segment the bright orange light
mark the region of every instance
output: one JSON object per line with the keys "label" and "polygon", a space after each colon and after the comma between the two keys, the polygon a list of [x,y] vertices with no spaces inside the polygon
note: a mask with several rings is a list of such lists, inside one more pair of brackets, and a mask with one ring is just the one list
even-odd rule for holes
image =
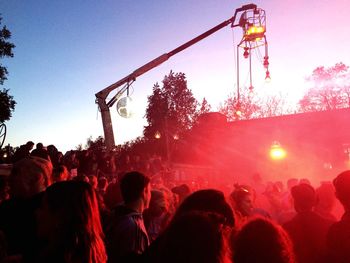
{"label": "bright orange light", "polygon": [[258,41],[262,39],[265,33],[266,32],[264,27],[262,26],[250,26],[245,32],[245,39],[248,41]]}
{"label": "bright orange light", "polygon": [[159,131],[157,131],[154,136],[156,139],[160,139],[161,137],[161,135]]}
{"label": "bright orange light", "polygon": [[265,28],[261,26],[253,26],[249,28],[248,29],[246,32],[247,35],[255,34],[257,33],[261,33],[265,32]]}
{"label": "bright orange light", "polygon": [[286,156],[286,151],[282,148],[279,146],[272,146],[270,150],[270,157],[274,160],[280,160],[285,158]]}

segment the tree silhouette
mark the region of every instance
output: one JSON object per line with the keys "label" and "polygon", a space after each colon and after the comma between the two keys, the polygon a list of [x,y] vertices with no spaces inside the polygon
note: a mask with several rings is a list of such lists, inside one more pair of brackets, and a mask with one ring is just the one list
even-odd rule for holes
{"label": "tree silhouette", "polygon": [[[14,111],[16,102],[14,101],[13,97],[8,94],[9,89],[0,90],[0,123],[10,119],[12,115],[12,111]],[[12,51],[15,45],[7,41],[11,38],[11,32],[4,25],[0,31],[0,59],[8,57],[13,57],[13,51]],[[0,83],[2,86],[7,77],[8,73],[7,68],[0,63]],[[0,17],[0,24],[1,26],[2,17]]]}
{"label": "tree silhouette", "polygon": [[10,96],[8,93],[9,90],[7,89],[2,89],[4,90],[0,91],[0,123],[2,123],[6,121],[7,120],[9,120],[12,115],[12,111],[14,110],[16,102],[13,100],[13,96]]}
{"label": "tree silhouette", "polygon": [[184,73],[176,73],[170,71],[169,75],[165,76],[162,82],[163,86],[161,88],[157,82],[153,88],[153,93],[148,98],[148,105],[146,111],[146,116],[148,125],[144,127],[144,136],[147,138],[152,138],[157,131],[165,135],[165,134],[172,135],[181,133],[191,128],[196,118],[198,102],[193,96],[192,91],[187,86],[186,78]]}
{"label": "tree silhouette", "polygon": [[[148,105],[146,111],[146,117],[148,125],[144,127],[144,137],[149,140],[153,140],[155,144],[156,152],[164,155],[169,158],[170,150],[175,142],[192,127],[198,116],[197,108],[199,104],[193,95],[191,90],[187,86],[186,77],[184,73],[175,73],[172,71],[164,77],[161,88],[157,82],[153,87],[153,92],[148,98]],[[158,135],[157,142],[155,136],[156,132]]]}

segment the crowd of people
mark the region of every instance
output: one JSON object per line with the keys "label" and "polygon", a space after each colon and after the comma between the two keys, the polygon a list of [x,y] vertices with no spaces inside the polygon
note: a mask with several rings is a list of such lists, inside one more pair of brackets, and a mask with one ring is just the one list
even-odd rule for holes
{"label": "crowd of people", "polygon": [[[90,150],[70,151],[63,155],[54,145],[45,147],[40,143],[28,142],[20,147],[10,159],[9,174],[0,176],[0,262],[115,263],[119,262],[162,263],[171,262],[206,263],[307,263],[350,262],[350,170],[334,176],[333,182],[325,182],[315,187],[306,179],[289,178],[285,190],[282,182],[265,182],[256,174],[251,185],[234,181],[231,188],[220,189],[209,185],[193,184],[174,180],[159,156],[141,160],[140,156],[125,157],[120,161],[114,154],[101,152],[100,156]],[[337,201],[342,205],[344,213],[341,217],[333,212]]]}

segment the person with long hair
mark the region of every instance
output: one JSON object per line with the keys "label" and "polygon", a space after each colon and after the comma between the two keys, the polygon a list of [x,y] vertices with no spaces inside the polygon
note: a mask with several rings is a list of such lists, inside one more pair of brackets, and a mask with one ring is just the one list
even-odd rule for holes
{"label": "person with long hair", "polygon": [[169,225],[161,235],[159,246],[159,250],[149,262],[156,263],[161,263],[165,262],[170,263],[184,262],[189,263],[225,263],[229,262],[224,232],[225,219],[222,215],[215,213],[200,211],[190,211],[192,212],[185,213],[175,218]]}
{"label": "person with long hair", "polygon": [[[143,258],[144,262],[167,262],[227,262],[225,257],[221,258],[222,251],[226,256],[226,250],[221,241],[223,242],[230,238],[231,232],[235,224],[235,220],[233,212],[224,195],[221,191],[213,189],[203,189],[192,193],[186,198],[182,202],[171,219],[168,226],[165,229],[143,254]],[[188,255],[177,255],[177,251],[183,251],[188,254],[192,245],[193,251],[205,251],[203,255],[196,254]],[[208,214],[216,214],[216,218],[220,218],[220,224],[209,219]],[[219,237],[216,240],[204,241],[213,236]],[[167,252],[162,252],[168,245],[170,250]],[[214,247],[207,251],[209,246],[218,246],[216,251]],[[185,260],[186,256],[191,257],[191,260]],[[215,258],[214,261],[207,260],[210,258]],[[208,230],[205,230],[204,224],[208,227]],[[197,245],[192,243],[199,241]],[[167,261],[176,259],[179,261]],[[202,256],[208,252],[207,256]],[[201,261],[204,257],[206,261]],[[194,229],[190,230],[192,226]]]}
{"label": "person with long hair", "polygon": [[232,261],[235,263],[249,263],[253,262],[258,263],[296,263],[292,243],[286,231],[280,226],[268,219],[262,217],[258,217],[247,222],[240,230],[236,236],[231,242],[231,249],[233,254]]}
{"label": "person with long hair", "polygon": [[88,183],[80,181],[66,181],[64,182],[58,182],[48,187],[44,195],[42,203],[37,213],[37,234],[42,243],[42,245],[39,250],[37,262],[84,263],[105,263],[107,259],[103,238],[103,234],[101,225],[97,199],[94,191]]}

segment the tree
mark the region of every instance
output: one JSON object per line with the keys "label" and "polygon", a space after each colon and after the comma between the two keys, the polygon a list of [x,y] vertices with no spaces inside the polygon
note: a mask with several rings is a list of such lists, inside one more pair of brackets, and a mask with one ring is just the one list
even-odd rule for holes
{"label": "tree", "polygon": [[2,89],[4,90],[0,91],[0,123],[4,122],[7,120],[9,120],[12,115],[12,111],[14,110],[16,102],[13,100],[13,96],[10,96],[8,93],[9,90],[7,89]]}
{"label": "tree", "polygon": [[200,106],[199,112],[198,113],[199,115],[210,112],[211,110],[211,106],[207,101],[205,97],[204,97]]}
{"label": "tree", "polygon": [[198,102],[193,96],[192,91],[187,86],[186,78],[184,73],[176,73],[170,71],[169,75],[165,76],[162,82],[163,86],[161,88],[157,82],[153,88],[153,93],[148,98],[148,105],[146,111],[146,116],[148,125],[144,127],[144,134],[146,138],[152,138],[156,131],[165,134],[178,134],[190,129],[192,126],[196,118]]}
{"label": "tree", "polygon": [[239,101],[236,94],[230,94],[224,102],[219,108],[219,112],[226,115],[228,121],[232,121],[240,119],[245,120],[259,117],[258,116],[258,111],[261,109],[255,96],[252,96],[251,92],[245,89],[240,94]]}
{"label": "tree", "polygon": [[[192,127],[198,115],[197,108],[199,104],[193,95],[191,90],[187,86],[186,77],[184,73],[175,73],[172,71],[164,77],[161,88],[157,82],[153,87],[153,92],[148,98],[148,105],[146,111],[146,115],[148,125],[144,127],[144,135],[146,139],[153,140],[154,144],[154,151],[159,154],[166,155],[169,159],[170,149],[175,142],[173,139],[177,140],[182,137],[182,135]],[[154,142],[156,133],[159,135],[158,140]]]}
{"label": "tree", "polygon": [[[9,89],[0,90],[0,123],[10,119],[14,110],[16,102],[14,101],[13,97],[8,94]],[[16,46],[12,43],[8,42],[11,37],[11,32],[4,25],[0,31],[0,58],[2,59],[8,57],[13,57],[12,49]],[[0,63],[0,83],[2,86],[7,77],[8,73],[7,68]],[[0,26],[2,19],[0,16]]]}
{"label": "tree", "polygon": [[96,152],[100,152],[106,149],[106,144],[105,146],[104,138],[102,136],[98,136],[94,141],[91,135],[87,140],[85,147],[87,149],[89,149]]}
{"label": "tree", "polygon": [[340,62],[329,68],[325,68],[324,66],[318,67],[314,70],[311,76],[306,79],[314,85],[310,88],[299,102],[299,111],[305,112],[331,110],[350,107],[350,71],[348,66]]}
{"label": "tree", "polygon": [[288,113],[289,111],[286,107],[286,100],[282,94],[267,96],[269,97],[259,97],[258,94],[253,93],[247,89],[243,89],[238,100],[236,94],[232,94],[228,96],[223,105],[219,106],[219,112],[227,116],[228,121],[241,120],[245,120],[259,118],[264,118],[268,117],[279,116]]}
{"label": "tree", "polygon": [[[8,27],[4,26],[3,27],[0,31],[0,57],[1,59],[5,57],[13,57],[13,54],[12,49],[16,46],[12,43],[8,42],[8,41],[11,37],[11,32],[6,28]],[[2,85],[3,83],[7,78],[8,73],[7,68],[0,64],[0,84]],[[2,17],[0,17],[0,24],[1,26]]]}
{"label": "tree", "polygon": [[257,114],[259,118],[269,117],[280,116],[285,114],[289,114],[293,112],[291,109],[287,107],[287,103],[284,95],[280,93],[280,94],[269,96],[263,99],[259,100],[260,109],[259,110],[258,114]]}

